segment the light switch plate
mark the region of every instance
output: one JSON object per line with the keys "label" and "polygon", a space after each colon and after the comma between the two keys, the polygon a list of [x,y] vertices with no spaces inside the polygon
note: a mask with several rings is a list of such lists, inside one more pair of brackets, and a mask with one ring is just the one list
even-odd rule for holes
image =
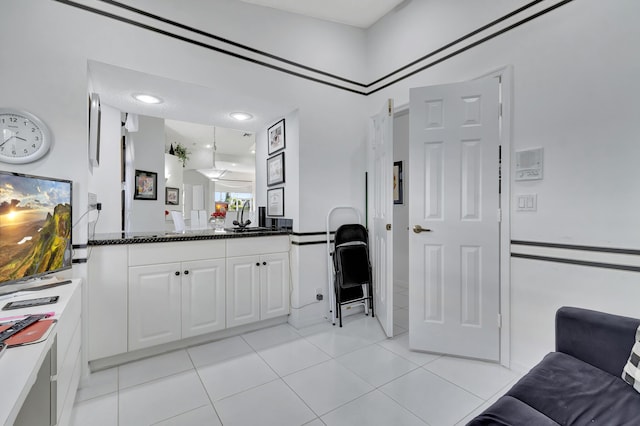
{"label": "light switch plate", "polygon": [[517,194],[516,197],[516,211],[533,212],[537,211],[537,194]]}

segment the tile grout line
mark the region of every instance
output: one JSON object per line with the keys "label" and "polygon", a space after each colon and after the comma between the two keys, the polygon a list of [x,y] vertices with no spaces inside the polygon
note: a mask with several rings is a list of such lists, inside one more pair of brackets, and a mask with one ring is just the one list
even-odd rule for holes
{"label": "tile grout line", "polygon": [[188,350],[189,349],[185,349],[186,352],[198,378],[203,389],[205,393],[206,394],[211,406],[213,409],[216,416],[220,422],[221,426],[223,424],[222,420],[216,408],[211,396],[208,391],[204,383],[199,371],[194,362]]}

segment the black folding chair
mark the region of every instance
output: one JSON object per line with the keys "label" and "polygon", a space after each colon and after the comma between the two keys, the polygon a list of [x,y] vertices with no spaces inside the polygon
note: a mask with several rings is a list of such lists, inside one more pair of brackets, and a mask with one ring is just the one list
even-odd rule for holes
{"label": "black folding chair", "polygon": [[364,226],[357,224],[347,224],[339,227],[334,235],[334,252],[333,259],[335,275],[334,289],[336,297],[336,309],[339,320],[340,327],[342,327],[342,307],[360,302],[364,305],[366,315],[370,310],[373,318],[374,314],[372,272],[368,247],[368,235]]}

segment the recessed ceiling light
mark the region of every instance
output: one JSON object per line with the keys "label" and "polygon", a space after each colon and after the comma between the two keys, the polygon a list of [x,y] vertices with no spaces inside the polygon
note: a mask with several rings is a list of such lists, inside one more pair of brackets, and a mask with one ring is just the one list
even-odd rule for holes
{"label": "recessed ceiling light", "polygon": [[237,163],[232,163],[231,165],[235,167],[236,165],[237,167]]}
{"label": "recessed ceiling light", "polygon": [[144,103],[151,104],[158,104],[163,102],[164,101],[160,98],[152,95],[140,93],[138,94],[134,94],[133,97],[137,100]]}
{"label": "recessed ceiling light", "polygon": [[255,150],[251,150],[251,153],[254,154],[257,152]]}
{"label": "recessed ceiling light", "polygon": [[254,116],[250,114],[245,112],[234,112],[229,114],[231,117],[239,121],[245,121],[250,119]]}
{"label": "recessed ceiling light", "polygon": [[204,146],[209,149],[213,147],[212,146],[211,144],[208,144]]}

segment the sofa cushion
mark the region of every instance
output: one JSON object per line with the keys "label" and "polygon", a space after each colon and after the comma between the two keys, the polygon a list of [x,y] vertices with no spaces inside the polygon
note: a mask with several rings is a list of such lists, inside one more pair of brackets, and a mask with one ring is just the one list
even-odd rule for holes
{"label": "sofa cushion", "polygon": [[516,398],[506,395],[502,397],[481,414],[472,420],[467,426],[520,426],[525,425],[548,426],[558,426],[558,424]]}
{"label": "sofa cushion", "polygon": [[629,358],[623,369],[622,376],[623,380],[632,386],[636,391],[640,392],[640,327],[637,328],[636,335],[636,342],[632,348]]}
{"label": "sofa cushion", "polygon": [[554,352],[549,354],[535,367],[509,390],[507,394],[524,402],[561,425],[584,425],[588,424],[613,425],[637,425],[640,418],[640,394],[634,391],[619,377],[614,376],[564,353]]}

